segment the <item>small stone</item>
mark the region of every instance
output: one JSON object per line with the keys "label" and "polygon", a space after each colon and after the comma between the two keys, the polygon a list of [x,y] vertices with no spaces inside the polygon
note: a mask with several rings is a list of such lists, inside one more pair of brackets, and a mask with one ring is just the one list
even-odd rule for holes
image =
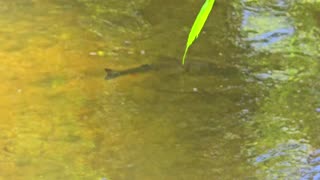
{"label": "small stone", "polygon": [[281,128],[283,132],[284,130],[285,132],[289,130],[289,128],[285,127]]}
{"label": "small stone", "polygon": [[265,80],[269,78],[271,78],[272,75],[269,73],[258,73],[260,74],[256,74],[255,77],[259,80]]}
{"label": "small stone", "polygon": [[193,92],[198,92],[198,88],[193,88]]}
{"label": "small stone", "polygon": [[98,55],[97,54],[96,52],[89,52],[89,55],[94,56]]}
{"label": "small stone", "polygon": [[130,168],[134,166],[134,164],[128,164],[127,167]]}
{"label": "small stone", "polygon": [[127,40],[125,40],[124,43],[126,45],[130,45],[131,43],[131,41]]}
{"label": "small stone", "polygon": [[145,50],[141,50],[140,53],[141,55],[145,55]]}
{"label": "small stone", "polygon": [[320,113],[320,107],[318,107],[317,109],[316,107],[316,112]]}
{"label": "small stone", "polygon": [[244,109],[243,108],[242,113],[245,114],[249,113],[249,110],[248,109]]}
{"label": "small stone", "polygon": [[232,140],[241,139],[240,135],[229,132],[228,132],[224,135],[224,139],[228,140]]}

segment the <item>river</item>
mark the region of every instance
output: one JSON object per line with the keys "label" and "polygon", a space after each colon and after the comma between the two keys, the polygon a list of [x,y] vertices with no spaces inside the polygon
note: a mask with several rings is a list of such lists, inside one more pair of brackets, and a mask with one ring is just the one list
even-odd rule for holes
{"label": "river", "polygon": [[249,1],[217,1],[200,37],[189,50],[186,61],[206,61],[217,66],[210,73],[195,69],[191,72],[183,72],[174,68],[164,69],[105,80],[105,68],[124,70],[147,63],[152,64],[164,61],[176,64],[181,61],[189,29],[203,2],[195,0],[182,1],[170,0],[134,0],[130,1],[108,0],[66,0],[0,0],[0,45],[1,71],[0,99],[0,179],[40,179],[53,180],[57,179],[138,180],[152,180],[271,179],[318,179],[320,171],[317,151],[320,147],[320,90],[319,75],[320,1],[273,0]]}

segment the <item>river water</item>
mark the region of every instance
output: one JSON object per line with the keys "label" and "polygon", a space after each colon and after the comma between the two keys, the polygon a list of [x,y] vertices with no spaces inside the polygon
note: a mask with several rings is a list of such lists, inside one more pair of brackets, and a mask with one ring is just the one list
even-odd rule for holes
{"label": "river water", "polygon": [[[320,119],[319,47],[320,33],[320,1],[303,0],[217,1],[205,27],[199,38],[189,51],[186,62],[206,61],[215,66],[211,70],[195,69],[181,72],[174,65],[181,61],[189,29],[203,2],[195,0],[182,1],[164,0],[134,0],[130,1],[108,0],[66,0],[0,0],[0,56],[1,60],[0,111],[0,179],[47,179],[148,180],[155,180],[268,179],[319,179]],[[154,64],[159,62],[173,63],[173,67],[106,80],[104,68],[124,70],[147,63]]]}

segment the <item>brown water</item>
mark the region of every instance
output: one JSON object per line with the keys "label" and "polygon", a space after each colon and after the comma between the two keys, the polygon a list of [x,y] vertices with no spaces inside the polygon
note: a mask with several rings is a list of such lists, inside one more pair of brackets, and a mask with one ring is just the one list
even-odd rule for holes
{"label": "brown water", "polygon": [[194,69],[190,72],[182,72],[173,68],[120,77],[109,81],[104,80],[104,68],[125,69],[138,66],[145,63],[157,63],[161,61],[180,61],[190,26],[202,3],[198,1],[148,0],[121,1],[111,0],[100,1],[78,0],[69,1],[55,0],[0,0],[0,56],[1,60],[0,111],[0,179],[58,179],[141,180],[184,179],[188,180],[237,179],[318,179],[320,171],[316,164],[310,163],[310,154],[320,148],[320,109],[319,77],[320,4],[316,1],[271,0],[265,1],[217,1],[213,11],[200,37],[189,51],[187,61],[204,60],[217,66],[211,72]]}

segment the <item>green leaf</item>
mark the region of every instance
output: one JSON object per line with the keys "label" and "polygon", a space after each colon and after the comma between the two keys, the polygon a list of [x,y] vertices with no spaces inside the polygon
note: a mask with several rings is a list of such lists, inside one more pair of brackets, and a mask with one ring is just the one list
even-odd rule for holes
{"label": "green leaf", "polygon": [[211,11],[214,4],[215,0],[206,0],[197,16],[195,21],[193,25],[189,34],[185,50],[182,61],[182,65],[183,64],[185,63],[185,60],[188,49],[194,41],[199,35]]}

